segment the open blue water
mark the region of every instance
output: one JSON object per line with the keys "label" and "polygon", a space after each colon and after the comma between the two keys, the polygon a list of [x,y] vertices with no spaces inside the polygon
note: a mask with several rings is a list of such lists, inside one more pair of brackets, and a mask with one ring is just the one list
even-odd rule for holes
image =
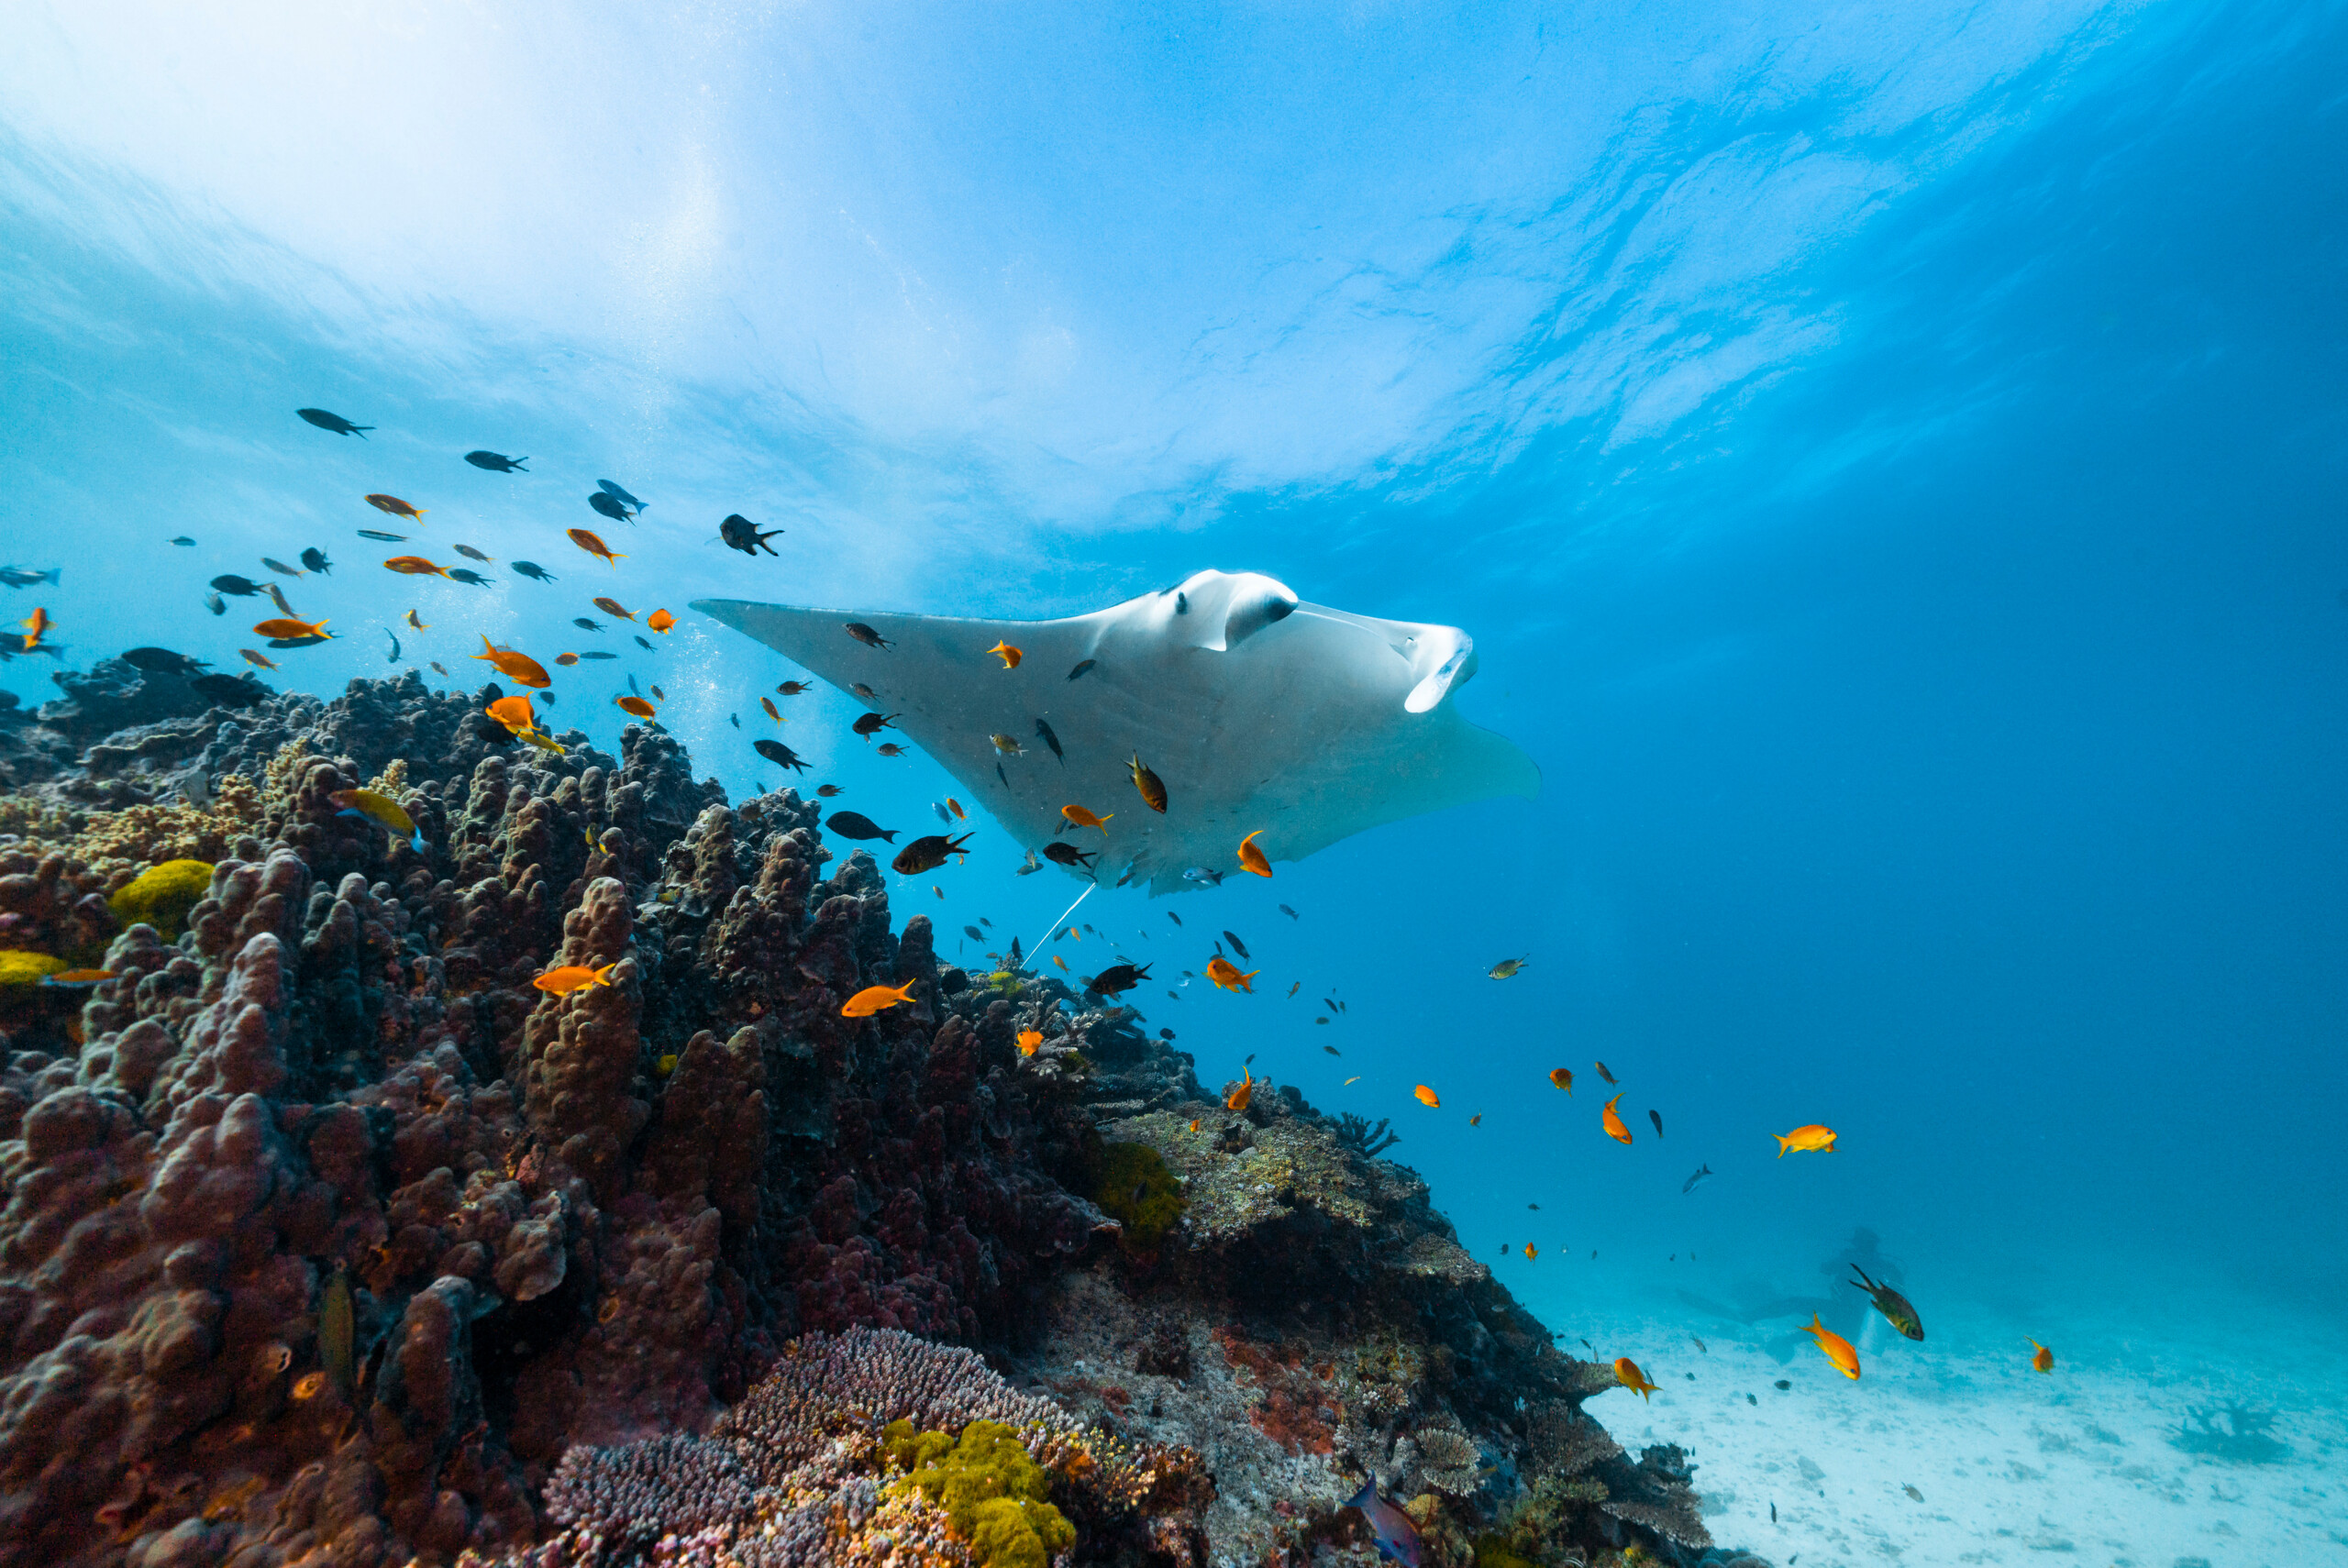
{"label": "open blue water", "polygon": [[[1078,916],[1135,957],[1201,970],[1214,930],[1237,931],[1266,970],[1256,996],[1135,994],[1215,1083],[1253,1064],[1326,1108],[1390,1118],[1467,1242],[1567,1339],[1656,1344],[1677,1381],[1742,1348],[1810,1402],[1739,1438],[1683,1387],[1676,1418],[1608,1396],[1608,1419],[1699,1435],[1700,1478],[1822,1467],[1808,1524],[1767,1525],[1749,1479],[1714,1528],[1784,1560],[2036,1561],[2270,1562],[2346,1562],[2348,1195],[2338,1143],[2348,1069],[2348,9],[2336,3],[2142,6],[1988,4],[1348,11],[684,7],[627,22],[582,7],[523,25],[446,7],[399,18],[32,5],[0,19],[0,558],[64,571],[57,586],[0,593],[10,620],[45,607],[73,665],[148,642],[239,668],[251,599],[207,613],[205,580],[324,547],[335,571],[283,587],[340,635],[265,679],[315,692],[434,658],[471,684],[480,640],[624,656],[557,672],[551,722],[615,746],[626,676],[667,691],[660,718],[733,792],[775,783],[756,699],[796,670],[684,609],[697,596],[1037,618],[1098,608],[1208,566],[1269,572],[1314,602],[1468,629],[1482,668],[1457,701],[1538,759],[1542,797],[1421,817],[1172,901],[1103,889]],[[1848,1386],[1756,1302],[1837,1296],[1848,1332],[1867,1321],[1834,1260],[1868,1227],[1933,1330],[1924,1346],[1863,1340],[1868,1377]],[[1079,888],[983,824],[969,864],[906,882],[899,909],[1035,935]],[[885,762],[845,731],[858,704],[829,690],[792,702],[785,739],[880,822],[921,825],[954,783],[920,756]],[[1941,1526],[1836,1526],[1855,1417],[1893,1429],[1867,1463],[1933,1492]],[[2273,1408],[2290,1459],[2253,1468],[2181,1453],[2166,1425],[2222,1396]],[[683,617],[655,650],[568,625],[599,592]],[[382,557],[468,542],[495,558],[485,589],[390,575]],[[2001,1421],[2039,1436],[2019,1480],[1958,1434]],[[754,562],[714,542],[732,511],[788,531]],[[1812,1121],[1838,1129],[1839,1152],[1775,1159],[1771,1134]],[[1621,1078],[1633,1146],[1600,1135],[1598,1060]],[[651,502],[633,525],[586,509],[605,476]],[[363,443],[294,420],[312,404],[376,427]],[[0,684],[38,703],[51,666],[17,657]],[[2076,1428],[2120,1445],[2064,1481]],[[472,447],[529,455],[526,477],[466,467]],[[373,491],[429,509],[409,530],[362,504]],[[578,525],[627,554],[608,568],[564,540]],[[2053,1380],[2027,1372],[2030,1337],[2057,1347]]]}

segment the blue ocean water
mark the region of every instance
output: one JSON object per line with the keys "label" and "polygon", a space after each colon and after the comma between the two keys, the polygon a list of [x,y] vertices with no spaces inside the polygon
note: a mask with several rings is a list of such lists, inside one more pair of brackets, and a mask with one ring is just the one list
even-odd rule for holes
{"label": "blue ocean water", "polygon": [[[0,558],[62,575],[0,602],[50,614],[72,666],[148,642],[239,668],[253,599],[206,611],[205,580],[322,547],[333,574],[277,580],[339,635],[264,678],[311,692],[434,660],[471,685],[481,641],[622,656],[558,672],[550,723],[615,746],[627,677],[667,692],[660,718],[734,793],[776,783],[757,699],[797,670],[685,609],[697,597],[1034,618],[1093,610],[1207,567],[1269,572],[1316,603],[1467,628],[1481,663],[1459,706],[1538,760],[1543,795],[1417,818],[1170,901],[1105,889],[1077,917],[1127,955],[1196,971],[1228,928],[1265,969],[1256,995],[1135,993],[1216,1083],[1251,1066],[1325,1107],[1390,1120],[1466,1242],[1568,1342],[1655,1344],[1671,1395],[1605,1411],[1695,1439],[1705,1477],[1741,1476],[1716,1532],[1820,1562],[1864,1555],[1867,1529],[1770,1523],[1746,1474],[1912,1476],[1947,1519],[1876,1530],[1922,1561],[2021,1560],[2037,1535],[2135,1563],[2348,1561],[2341,1453],[2348,1204],[2335,1134],[2348,1083],[2348,168],[2342,6],[1987,6],[1329,15],[1185,8],[951,17],[914,9],[707,7],[626,22],[582,8],[540,32],[466,14],[194,21],[142,6],[28,8],[0,21]],[[785,740],[868,815],[924,829],[955,782],[921,756],[886,761],[846,731],[855,701],[824,689],[789,702]],[[969,865],[904,881],[900,909],[1036,937],[1080,888],[983,823]],[[2223,1396],[2274,1408],[2292,1459],[2250,1470],[2181,1454],[2167,1426]],[[1852,1252],[1890,1260],[1932,1337],[1887,1342],[1844,1282]],[[1847,1387],[1769,1306],[1817,1297],[1870,1364]],[[485,588],[390,575],[382,557],[469,543],[493,558]],[[770,560],[715,542],[730,512],[785,530]],[[1600,1135],[1599,1061],[1621,1079],[1631,1147]],[[681,615],[649,647],[588,601]],[[0,682],[28,704],[54,695],[45,660],[16,657]],[[1837,1151],[1777,1159],[1773,1132],[1830,1123]],[[604,477],[650,502],[632,525],[586,508]],[[2033,1445],[2021,1460],[1959,1434],[2004,1421]],[[374,427],[339,439],[293,417],[307,405]],[[473,447],[529,457],[526,476],[466,467]],[[363,504],[373,491],[428,509],[411,529]],[[1852,1420],[1905,1432],[1859,1462]],[[606,566],[565,539],[589,526],[626,557]],[[2028,1373],[2031,1339],[2057,1347],[2053,1380]]]}

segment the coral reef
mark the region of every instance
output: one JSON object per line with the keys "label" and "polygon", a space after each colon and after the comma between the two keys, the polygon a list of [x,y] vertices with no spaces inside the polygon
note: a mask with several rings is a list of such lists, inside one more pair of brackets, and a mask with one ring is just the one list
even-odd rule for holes
{"label": "coral reef", "polygon": [[[1689,1562],[1702,1543],[1683,1455],[1623,1456],[1578,1408],[1611,1375],[1566,1357],[1457,1242],[1384,1142],[1268,1085],[1239,1117],[1204,1095],[1185,1056],[1055,981],[940,966],[926,917],[895,922],[872,858],[824,848],[816,804],[788,790],[729,804],[662,732],[631,726],[614,758],[568,733],[562,756],[524,747],[481,712],[501,690],[435,694],[415,677],[356,682],[333,701],[137,670],[107,660],[33,714],[0,711],[0,1536],[15,1560],[148,1567],[451,1562],[1029,1563],[1043,1559],[1177,1564],[1367,1550],[1347,1497],[1368,1474],[1409,1506],[1445,1568],[1486,1540],[1546,1565],[1612,1550]],[[363,783],[402,801],[426,846],[338,812],[331,796]],[[613,964],[613,984],[554,998],[530,980],[559,963]],[[839,1004],[864,986],[914,982],[911,1004],[848,1021]],[[67,963],[108,971],[87,988],[36,983]]]}

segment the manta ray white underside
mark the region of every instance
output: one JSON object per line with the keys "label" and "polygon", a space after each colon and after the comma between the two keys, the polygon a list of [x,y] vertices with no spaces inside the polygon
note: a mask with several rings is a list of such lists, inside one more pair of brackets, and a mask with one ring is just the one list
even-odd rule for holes
{"label": "manta ray white underside", "polygon": [[[930,754],[1028,848],[1050,845],[1070,803],[1111,818],[1107,827],[1056,834],[1100,861],[1091,873],[1105,883],[1146,880],[1154,893],[1182,890],[1187,868],[1238,872],[1237,846],[1250,832],[1271,860],[1297,860],[1350,834],[1407,816],[1493,797],[1535,795],[1539,769],[1512,742],[1462,719],[1448,699],[1476,670],[1472,641],[1458,628],[1375,619],[1302,602],[1273,578],[1204,570],[1177,586],[1082,616],[1036,623],[792,607],[735,600],[696,600],[691,607],[780,651],[797,665],[846,691],[861,682],[907,738]],[[1127,766],[1136,755],[1164,783],[1169,804],[1162,815],[1145,804]],[[1007,670],[987,651],[999,641],[1022,650],[1019,667]],[[869,646],[845,629],[853,621],[893,646]],[[1004,756],[991,737],[1012,736],[1024,750]],[[1039,724],[1060,744],[1056,756]]]}

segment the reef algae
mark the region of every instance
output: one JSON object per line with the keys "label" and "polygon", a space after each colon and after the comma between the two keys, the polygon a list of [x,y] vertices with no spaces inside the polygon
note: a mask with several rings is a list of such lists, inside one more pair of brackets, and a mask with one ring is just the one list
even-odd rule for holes
{"label": "reef algae", "polygon": [[64,960],[46,954],[17,950],[0,951],[0,988],[23,988],[38,986],[47,976],[65,971],[69,966]]}
{"label": "reef algae", "polygon": [[944,1432],[915,1433],[910,1421],[901,1419],[883,1430],[880,1448],[891,1463],[908,1470],[907,1475],[888,1489],[894,1494],[915,1493],[945,1511],[953,1532],[970,1546],[972,1559],[982,1568],[1044,1568],[1049,1558],[1075,1542],[1075,1529],[1050,1502],[1049,1476],[1033,1460],[1013,1427],[983,1419],[968,1424],[958,1438]]}
{"label": "reef algae", "polygon": [[[1538,1538],[1541,1562],[1633,1546],[1690,1562],[1687,1471],[1667,1458],[1632,1463],[1578,1408],[1600,1386],[1459,1247],[1414,1175],[1353,1147],[1297,1094],[1267,1088],[1235,1118],[1204,1094],[1185,1056],[1051,978],[993,986],[938,962],[926,918],[893,919],[880,867],[825,847],[816,803],[788,790],[729,804],[667,734],[630,725],[613,756],[569,732],[561,756],[520,746],[480,712],[497,691],[435,692],[411,674],[320,698],[261,695],[235,709],[172,703],[111,734],[89,684],[69,714],[10,729],[0,813],[33,832],[0,848],[0,944],[32,967],[94,952],[112,976],[85,991],[0,987],[0,1491],[12,1547],[61,1563],[564,1562],[957,1563],[991,1559],[1180,1564],[1368,1548],[1340,1506],[1366,1473],[1429,1518],[1432,1541]],[[1024,1528],[966,1529],[882,1452],[883,1430],[951,1435],[916,1468],[945,1470],[978,1422],[1007,1429],[1047,1485],[1002,1483]],[[394,792],[426,834],[426,853],[338,814],[332,795],[363,784]],[[552,999],[529,983],[552,963],[615,964],[615,986]],[[849,1025],[841,1000],[885,978],[929,1000]],[[1122,1144],[1143,1195],[1123,1213],[1101,1157]],[[1571,1464],[1535,1440],[1551,1416],[1580,1422]],[[150,876],[190,902],[109,903]]]}
{"label": "reef algae", "polygon": [[145,869],[107,899],[107,906],[120,926],[141,923],[151,925],[168,941],[177,939],[190,911],[208,892],[213,872],[213,864],[183,857],[166,861]]}
{"label": "reef algae", "polygon": [[1168,1228],[1182,1219],[1187,1204],[1181,1187],[1157,1149],[1143,1142],[1118,1142],[1102,1144],[1099,1156],[1099,1176],[1094,1184],[1093,1199],[1122,1225],[1124,1243],[1135,1252],[1155,1252]]}

